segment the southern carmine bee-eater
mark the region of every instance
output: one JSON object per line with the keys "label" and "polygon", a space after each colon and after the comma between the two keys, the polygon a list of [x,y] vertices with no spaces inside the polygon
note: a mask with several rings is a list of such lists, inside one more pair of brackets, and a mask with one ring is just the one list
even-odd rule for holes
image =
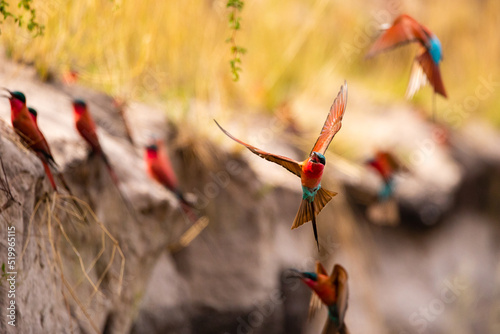
{"label": "southern carmine bee-eater", "polygon": [[47,176],[53,189],[57,192],[57,187],[55,183],[54,178],[50,169],[49,165],[56,167],[57,165],[54,160],[48,144],[35,122],[36,117],[33,116],[28,110],[26,103],[26,98],[23,93],[16,91],[12,92],[6,89],[5,90],[10,94],[9,99],[11,110],[11,118],[12,124],[16,132],[36,154],[41,161]]}
{"label": "southern carmine bee-eater", "polygon": [[119,180],[107,156],[104,152],[100,143],[96,130],[96,125],[89,111],[88,110],[86,102],[80,99],[75,99],[72,103],[74,111],[75,126],[78,132],[81,136],[89,145],[91,149],[91,154],[95,154],[101,158],[118,192],[124,203],[136,220],[137,218],[133,206],[130,200],[121,192],[119,184]]}
{"label": "southern carmine bee-eater", "polygon": [[104,152],[101,146],[96,130],[96,126],[94,121],[91,115],[88,110],[87,105],[83,100],[79,99],[75,99],[72,103],[74,111],[75,126],[78,132],[81,136],[89,145],[91,149],[91,153],[100,156],[108,171],[112,179],[116,186],[118,186],[119,182],[118,178],[107,156]]}
{"label": "southern carmine bee-eater", "polygon": [[321,185],[321,181],[326,161],[324,154],[333,138],[340,129],[343,116],[346,109],[347,97],[347,85],[345,82],[335,99],[319,136],[312,150],[307,159],[301,162],[293,160],[289,158],[265,152],[234,137],[224,129],[215,121],[221,130],[232,139],[248,148],[253,153],[262,158],[280,165],[301,178],[302,188],[303,192],[302,201],[292,226],[292,230],[311,220],[312,222],[314,236],[319,250],[319,245],[316,224],[316,217],[324,207],[337,193],[326,190]]}
{"label": "southern carmine bee-eater", "polygon": [[182,209],[194,224],[198,218],[192,209],[192,205],[185,197],[179,186],[179,183],[167,153],[161,141],[156,139],[145,147],[144,158],[146,165],[146,170],[149,176],[156,181],[175,194],[180,203]]}
{"label": "southern carmine bee-eater", "polygon": [[169,250],[173,252],[177,251],[185,247],[205,229],[209,222],[208,217],[201,217],[200,219],[193,209],[193,204],[186,199],[180,188],[179,183],[166,150],[161,140],[153,139],[150,144],[145,147],[144,158],[146,165],[146,170],[149,176],[156,181],[175,194],[179,202],[181,209],[191,222],[192,226],[182,234],[177,243],[169,246]]}
{"label": "southern carmine bee-eater", "polygon": [[433,88],[435,93],[439,94],[446,98],[448,97],[440,73],[439,64],[443,58],[441,43],[437,37],[427,28],[408,15],[404,14],[396,18],[392,25],[382,33],[378,39],[376,40],[367,54],[367,58],[372,57],[377,54],[411,42],[418,42],[421,46],[420,54],[416,56],[406,94],[407,98],[411,98],[420,88],[429,82]]}
{"label": "southern carmine bee-eater", "polygon": [[328,307],[328,317],[324,328],[322,334],[349,334],[348,330],[344,322],[344,320],[348,305],[348,275],[345,269],[341,265],[335,264],[330,277],[321,263],[317,260],[316,265],[316,272],[297,272],[302,281],[315,292],[311,299],[311,307],[315,309],[316,305],[315,301],[319,297],[320,301]]}
{"label": "southern carmine bee-eater", "polygon": [[380,200],[385,200],[389,198],[393,195],[394,189],[394,177],[397,172],[404,171],[406,170],[406,168],[392,152],[387,151],[377,150],[374,157],[366,161],[366,164],[376,170],[383,180],[384,184],[383,188],[379,191],[378,195]]}
{"label": "southern carmine bee-eater", "polygon": [[18,91],[12,92],[5,88],[2,88],[10,94],[9,99],[11,107],[11,118],[12,124],[16,132],[34,152],[40,158],[46,174],[54,191],[58,192],[56,184],[52,173],[50,167],[56,170],[59,179],[62,183],[64,187],[71,196],[71,200],[85,221],[89,223],[81,205],[77,202],[72,193],[62,174],[58,172],[58,166],[53,157],[48,144],[44,136],[38,127],[37,122],[37,113],[35,109],[31,108],[31,112],[26,105],[26,98],[24,94]]}

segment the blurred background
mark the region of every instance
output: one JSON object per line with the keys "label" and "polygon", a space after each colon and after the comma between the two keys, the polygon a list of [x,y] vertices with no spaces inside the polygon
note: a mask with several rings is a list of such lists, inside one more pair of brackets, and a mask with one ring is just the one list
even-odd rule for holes
{"label": "blurred background", "polygon": [[[311,322],[306,321],[310,290],[286,277],[289,268],[313,271],[315,259],[320,259],[329,270],[339,262],[348,270],[351,296],[346,322],[352,333],[500,333],[500,208],[500,93],[500,38],[500,2],[493,0],[392,1],[329,1],[325,0],[245,1],[241,12],[228,8],[225,0],[184,1],[36,0],[30,3],[45,31],[38,36],[6,19],[2,22],[0,40],[7,61],[16,63],[4,78],[9,88],[24,90],[17,68],[35,69],[30,90],[52,121],[66,111],[50,107],[51,94],[84,95],[97,115],[106,119],[108,96],[126,103],[131,126],[137,140],[130,159],[139,160],[146,137],[154,131],[164,138],[184,189],[198,196],[201,212],[211,219],[209,227],[185,249],[173,255],[155,251],[141,275],[133,274],[139,267],[127,269],[135,288],[126,311],[116,311],[107,303],[98,306],[127,319],[124,326],[107,330],[110,317],[95,314],[103,332],[160,333],[319,333],[326,318],[325,309]],[[329,148],[324,186],[339,193],[318,218],[323,250],[317,254],[309,224],[297,230],[289,230],[299,204],[300,188],[297,178],[242,149],[221,133],[211,119],[216,119],[233,135],[264,150],[302,160],[314,144],[331,104],[344,80],[349,84],[349,98],[343,126]],[[442,43],[444,59],[439,67],[449,98],[436,97],[436,123],[430,122],[433,90],[427,85],[408,102],[404,97],[417,45],[408,45],[366,60],[365,55],[383,23],[389,23],[405,12],[434,32]],[[363,163],[379,150],[393,152],[406,168],[395,176],[395,194],[388,205],[379,203],[376,195],[383,183],[379,175]],[[230,65],[232,44],[247,50],[240,57],[239,79],[235,81]],[[64,129],[53,127],[47,137],[66,142]],[[231,29],[230,12],[241,18],[241,30]],[[129,174],[137,199],[148,192],[136,184]],[[164,219],[157,211],[154,217],[145,209],[140,212],[149,219]],[[236,161],[240,169],[233,174],[227,163]],[[8,1],[11,10],[23,13],[15,1]],[[7,103],[2,113],[4,120],[9,120]],[[216,190],[207,190],[207,184],[216,184]],[[88,324],[75,330],[89,330]]]}

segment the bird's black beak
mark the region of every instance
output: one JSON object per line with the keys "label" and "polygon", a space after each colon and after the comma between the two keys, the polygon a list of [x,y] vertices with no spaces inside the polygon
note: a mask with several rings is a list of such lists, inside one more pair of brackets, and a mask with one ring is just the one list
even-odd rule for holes
{"label": "bird's black beak", "polygon": [[288,269],[287,271],[287,275],[289,278],[293,278],[300,279],[304,278],[304,277],[303,273],[295,269]]}
{"label": "bird's black beak", "polygon": [[8,89],[4,87],[1,87],[1,89],[6,91],[10,94],[8,95],[0,95],[0,97],[2,97],[10,99],[12,98],[12,92]]}
{"label": "bird's black beak", "polygon": [[316,152],[312,152],[312,157],[311,157],[314,162],[323,164],[324,166],[326,162],[324,156]]}

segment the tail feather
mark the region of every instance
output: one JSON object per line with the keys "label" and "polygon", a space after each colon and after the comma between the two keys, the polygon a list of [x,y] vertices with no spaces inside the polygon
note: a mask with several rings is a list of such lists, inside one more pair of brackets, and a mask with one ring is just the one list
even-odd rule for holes
{"label": "tail feather", "polygon": [[312,221],[314,216],[319,214],[324,207],[337,193],[329,191],[321,187],[317,192],[314,199],[314,208],[310,205],[308,200],[304,199],[302,201],[292,226],[292,229],[294,229],[309,221]]}
{"label": "tail feather", "polygon": [[[313,214],[312,217],[312,224],[314,236],[317,245],[318,251],[319,252],[320,250],[318,238],[317,228],[316,221],[316,214]],[[310,202],[311,210],[313,212],[315,211],[314,207],[315,209],[314,201],[312,202]]]}
{"label": "tail feather", "polygon": [[182,193],[178,192],[179,193],[176,193],[178,199],[182,210],[186,215],[192,223],[195,223],[199,218],[197,214],[194,211],[191,203],[188,202],[184,197]]}
{"label": "tail feather", "polygon": [[119,183],[119,180],[108,158],[102,150],[101,149],[100,154],[105,165],[111,177],[114,184],[118,187]]}
{"label": "tail feather", "polygon": [[413,63],[407,90],[405,95],[406,99],[411,99],[420,88],[428,84],[429,81],[422,67],[417,60]]}
{"label": "tail feather", "polygon": [[313,212],[310,205],[308,200],[304,199],[303,199],[300,206],[294,221],[291,229],[294,229],[309,221],[312,221],[314,213]]}
{"label": "tail feather", "polygon": [[325,325],[321,334],[348,334],[350,333],[345,324],[345,323],[340,324],[340,326],[334,322],[329,318],[328,317]]}
{"label": "tail feather", "polygon": [[57,187],[53,176],[49,166],[47,162],[43,160],[40,162],[42,162],[45,172],[50,182],[53,189],[53,190],[57,192]]}
{"label": "tail feather", "polygon": [[439,66],[433,60],[431,55],[428,50],[423,52],[423,53],[416,57],[416,60],[422,69],[433,88],[435,92],[441,95],[447,99],[447,94],[444,86],[440,72]]}
{"label": "tail feather", "polygon": [[314,200],[315,206],[315,213],[316,215],[320,213],[320,212],[333,197],[337,195],[337,193],[336,192],[332,192],[323,188],[320,188],[317,193]]}
{"label": "tail feather", "polygon": [[101,157],[105,166],[120,196],[127,209],[136,221],[139,221],[134,207],[132,203],[129,199],[122,191],[120,188],[120,182],[106,154],[101,150],[98,151],[98,153]]}

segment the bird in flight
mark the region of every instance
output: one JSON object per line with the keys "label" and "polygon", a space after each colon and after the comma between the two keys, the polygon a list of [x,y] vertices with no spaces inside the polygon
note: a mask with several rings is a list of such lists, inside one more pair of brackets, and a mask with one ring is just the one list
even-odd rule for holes
{"label": "bird in flight", "polygon": [[332,105],[320,134],[314,146],[306,160],[300,162],[286,157],[268,153],[244,142],[234,137],[220,126],[215,120],[215,122],[224,133],[232,139],[248,148],[253,153],[262,158],[280,165],[301,178],[302,188],[303,192],[302,201],[292,226],[292,230],[307,222],[312,221],[314,236],[319,251],[319,246],[316,222],[316,217],[324,207],[337,193],[326,190],[321,185],[321,181],[326,162],[325,153],[329,145],[336,133],[340,130],[347,102],[347,84],[344,83]]}
{"label": "bird in flight", "polygon": [[386,51],[413,42],[417,42],[421,45],[419,53],[416,57],[412,70],[409,83],[406,94],[406,98],[411,98],[420,88],[429,82],[433,88],[435,94],[440,94],[447,99],[447,94],[441,76],[439,65],[443,58],[442,47],[440,42],[436,35],[432,33],[429,29],[422,25],[409,15],[403,14],[396,18],[392,25],[383,32],[374,43],[365,57],[370,58],[381,52]]}
{"label": "bird in flight", "polygon": [[407,171],[407,168],[403,164],[394,154],[389,151],[377,150],[374,157],[366,161],[366,164],[372,168],[380,175],[384,182],[384,185],[377,195],[381,201],[386,200],[392,196],[394,192],[394,177],[396,173],[403,171]]}
{"label": "bird in flight", "polygon": [[310,312],[314,312],[316,308],[321,307],[321,303],[325,304],[328,309],[328,317],[324,328],[322,334],[349,334],[344,320],[348,305],[348,296],[349,294],[347,281],[348,277],[347,271],[340,265],[336,263],[330,276],[321,263],[316,261],[316,272],[297,272],[301,280],[310,288],[315,292],[311,299]]}

